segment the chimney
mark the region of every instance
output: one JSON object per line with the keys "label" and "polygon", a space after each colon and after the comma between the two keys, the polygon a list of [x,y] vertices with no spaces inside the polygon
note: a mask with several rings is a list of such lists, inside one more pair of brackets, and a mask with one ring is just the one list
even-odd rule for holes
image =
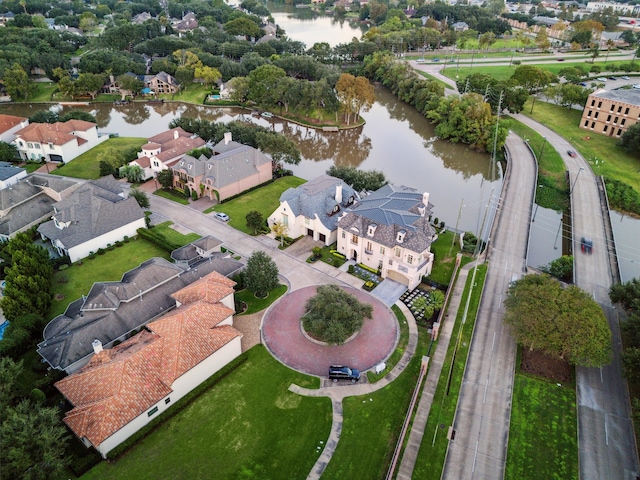
{"label": "chimney", "polygon": [[97,339],[96,339],[92,342],[92,346],[95,354],[98,354],[103,351],[103,347],[101,341]]}
{"label": "chimney", "polygon": [[178,139],[179,137],[179,133],[177,129],[175,131],[174,129],[173,135],[174,139]]}
{"label": "chimney", "polygon": [[335,199],[337,203],[341,203],[342,201],[342,184],[337,184],[336,187]]}
{"label": "chimney", "polygon": [[232,141],[232,132],[225,132],[224,137],[224,144],[227,145]]}
{"label": "chimney", "polygon": [[425,192],[423,194],[422,202],[424,206],[428,207],[429,199],[429,193]]}

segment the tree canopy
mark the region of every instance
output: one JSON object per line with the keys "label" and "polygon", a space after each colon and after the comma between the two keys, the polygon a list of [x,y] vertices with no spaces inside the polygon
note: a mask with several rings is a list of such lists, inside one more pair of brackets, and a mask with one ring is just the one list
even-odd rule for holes
{"label": "tree canopy", "polygon": [[333,165],[325,172],[330,176],[341,179],[355,190],[358,192],[367,191],[376,191],[388,183],[383,172],[376,170],[363,171],[351,166],[339,166]]}
{"label": "tree canopy", "polygon": [[372,305],[359,302],[356,297],[346,292],[336,285],[323,285],[318,287],[316,295],[307,300],[305,311],[302,321],[305,331],[314,337],[325,342],[336,345],[343,344],[351,335],[360,330],[365,319],[372,318],[373,309]]}
{"label": "tree canopy", "polygon": [[588,366],[600,366],[608,364],[611,360],[612,350],[612,334],[602,309],[588,294],[575,286],[564,288],[558,281],[547,275],[528,275],[510,285],[505,303],[506,308],[504,322],[512,327],[512,334],[518,343],[524,347],[543,351],[550,356],[563,359],[575,365]]}
{"label": "tree canopy", "polygon": [[248,289],[254,292],[257,297],[264,297],[273,289],[278,285],[278,269],[274,261],[263,251],[256,251],[249,257],[244,271],[245,273],[246,285]]}

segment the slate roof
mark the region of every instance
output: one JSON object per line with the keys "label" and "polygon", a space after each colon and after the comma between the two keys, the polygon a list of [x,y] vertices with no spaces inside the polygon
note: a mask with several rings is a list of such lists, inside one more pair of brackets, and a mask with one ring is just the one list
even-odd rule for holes
{"label": "slate roof", "polygon": [[0,180],[4,181],[9,179],[26,170],[23,168],[17,167],[9,162],[0,161]]}
{"label": "slate roof", "polygon": [[218,326],[220,322],[230,317],[234,312],[221,304],[211,304],[195,301],[148,325],[149,331],[144,330],[116,347],[95,354],[85,367],[55,384],[58,389],[75,407],[66,414],[64,421],[80,438],[85,437],[95,446],[99,446],[103,441],[164,398],[171,394],[174,381],[237,337],[242,334],[230,325]]}
{"label": "slate roof", "polygon": [[75,135],[72,132],[81,131],[86,131],[96,127],[95,123],[88,122],[80,120],[70,120],[66,122],[58,122],[51,124],[33,123],[15,133],[16,137],[20,137],[22,140],[30,142],[49,143],[56,145],[63,145],[75,141],[80,145],[88,141]]}
{"label": "slate roof", "polygon": [[91,343],[97,338],[105,345],[134,330],[176,307],[176,301],[171,295],[186,286],[215,271],[224,276],[230,275],[242,267],[241,263],[228,258],[223,258],[223,254],[216,254],[211,258],[194,265],[190,268],[180,267],[162,258],[153,258],[125,274],[120,282],[97,282],[92,288],[88,296],[71,303],[65,312],[51,320],[44,329],[44,339],[38,346],[38,352],[52,367],[63,370],[94,352]]}
{"label": "slate roof", "polygon": [[[423,195],[415,189],[403,186],[398,187],[388,184],[375,192],[365,197],[348,212],[339,219],[338,226],[344,230],[353,232],[364,238],[370,238],[375,242],[390,247],[401,246],[418,253],[422,252],[429,247],[436,237],[436,232],[427,220],[432,212],[433,205],[428,202],[428,206],[423,205]],[[401,231],[405,233],[403,242],[398,242],[398,235]],[[373,235],[368,235],[370,225],[375,227]]]}
{"label": "slate roof", "polygon": [[41,224],[37,231],[52,241],[60,241],[65,248],[69,249],[134,222],[144,217],[144,212],[137,202],[133,197],[124,198],[113,190],[117,187],[122,194],[122,187],[112,179],[103,179],[89,182],[80,187],[67,198],[54,204],[55,211],[54,216],[58,224],[65,223],[64,228],[58,228],[54,220]]}
{"label": "slate roof", "polygon": [[[325,174],[295,188],[290,188],[281,194],[280,202],[287,202],[295,216],[303,215],[308,218],[318,218],[323,225],[331,231],[336,230],[341,212],[359,198],[357,192],[342,180]],[[336,202],[336,186],[342,186],[342,202]],[[336,205],[340,207],[339,212],[333,213]]]}
{"label": "slate roof", "polygon": [[205,256],[210,256],[215,248],[219,247],[223,242],[212,236],[205,236],[187,245],[172,251],[171,256],[175,261],[179,261],[191,263],[199,260],[203,258],[202,252]]}

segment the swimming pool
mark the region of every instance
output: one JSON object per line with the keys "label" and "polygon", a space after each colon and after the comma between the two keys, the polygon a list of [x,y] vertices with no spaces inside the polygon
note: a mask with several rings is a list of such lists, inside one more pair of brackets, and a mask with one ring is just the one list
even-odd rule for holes
{"label": "swimming pool", "polygon": [[9,323],[10,322],[6,321],[0,325],[0,341],[3,337],[4,331],[9,324]]}

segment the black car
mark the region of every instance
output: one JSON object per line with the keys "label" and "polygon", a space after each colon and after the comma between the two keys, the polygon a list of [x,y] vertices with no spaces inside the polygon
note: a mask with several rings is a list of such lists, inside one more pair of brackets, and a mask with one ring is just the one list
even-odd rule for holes
{"label": "black car", "polygon": [[591,238],[587,237],[581,237],[581,248],[582,252],[589,254],[593,253],[592,252],[593,245],[593,241]]}
{"label": "black car", "polygon": [[347,379],[354,383],[360,379],[360,374],[359,370],[350,368],[346,366],[338,365],[333,365],[329,367],[329,378],[335,382],[340,379]]}

